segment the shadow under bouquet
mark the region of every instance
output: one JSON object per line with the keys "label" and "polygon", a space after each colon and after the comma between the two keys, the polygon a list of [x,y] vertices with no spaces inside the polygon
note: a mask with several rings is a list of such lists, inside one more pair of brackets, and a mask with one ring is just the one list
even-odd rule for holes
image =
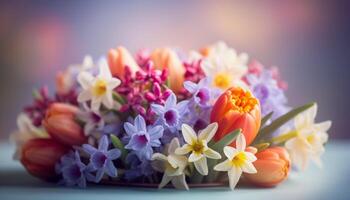
{"label": "shadow under bouquet", "polygon": [[56,92],[51,97],[46,87],[33,91],[34,102],[25,108],[17,119],[18,129],[10,138],[17,144],[14,159],[19,160],[30,174],[47,181],[56,181],[61,185],[85,187],[90,183],[146,187],[173,187],[187,190],[191,187],[228,186],[233,190],[240,180],[259,186],[272,187],[287,179],[292,165],[297,169],[302,170],[306,168],[310,160],[321,167],[320,157],[325,150],[324,146],[328,138],[327,132],[331,125],[330,121],[315,123],[317,108],[316,103],[310,103],[294,108],[289,107],[284,93],[288,85],[281,79],[276,67],[266,68],[256,61],[249,61],[247,55],[243,53],[239,54],[221,41],[197,51],[192,51],[187,54],[169,48],[149,49],[139,50],[134,57],[123,47],[109,50],[108,55],[95,62],[89,55],[85,57],[82,64],[68,66],[66,70],[58,73],[56,79]]}

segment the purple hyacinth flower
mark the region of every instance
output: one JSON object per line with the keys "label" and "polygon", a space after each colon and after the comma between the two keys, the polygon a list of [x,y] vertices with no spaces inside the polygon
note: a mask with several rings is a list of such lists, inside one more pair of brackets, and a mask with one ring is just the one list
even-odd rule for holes
{"label": "purple hyacinth flower", "polygon": [[187,91],[193,95],[193,96],[191,100],[197,105],[202,106],[207,106],[214,101],[219,96],[220,92],[218,89],[214,89],[210,87],[209,86],[211,82],[209,78],[205,78],[201,80],[200,80],[198,84],[194,83],[195,82],[188,81],[184,82],[184,87]]}
{"label": "purple hyacinth flower", "polygon": [[156,124],[160,124],[164,126],[165,128],[169,128],[172,132],[179,130],[182,123],[182,116],[183,116],[187,113],[188,105],[188,101],[182,101],[178,103],[177,102],[176,95],[173,93],[171,93],[165,102],[164,107],[163,105],[155,104],[151,104],[151,108],[153,112],[155,112],[158,117]]}
{"label": "purple hyacinth flower", "polygon": [[134,150],[139,157],[140,158],[150,159],[152,154],[153,154],[153,147],[159,147],[161,143],[159,139],[163,136],[163,127],[159,125],[151,127],[151,126],[147,127],[144,118],[140,115],[139,115],[135,118],[134,123],[134,125],[128,122],[124,123],[124,128],[126,132],[128,138],[130,138],[129,142],[128,143],[124,148]]}
{"label": "purple hyacinth flower", "polygon": [[287,105],[287,99],[282,89],[278,87],[278,83],[272,76],[271,72],[265,68],[260,75],[251,74],[247,75],[247,81],[249,85],[254,96],[258,98],[260,102],[262,114],[263,116],[273,111],[272,119],[275,119],[285,113],[290,109]]}
{"label": "purple hyacinth flower", "polygon": [[109,143],[108,138],[105,134],[99,141],[99,145],[97,149],[89,144],[84,144],[83,147],[84,151],[90,155],[90,162],[88,166],[95,170],[96,172],[95,183],[100,182],[102,178],[105,173],[109,176],[112,177],[116,177],[117,175],[117,170],[112,161],[120,157],[121,153],[122,152],[118,149],[114,149],[108,150]]}
{"label": "purple hyacinth flower", "polygon": [[82,188],[86,188],[86,180],[91,181],[95,178],[93,176],[90,172],[92,171],[92,169],[88,167],[82,162],[81,161],[79,153],[76,150],[75,152],[71,152],[61,157],[60,162],[57,163],[55,167],[56,167],[56,173],[62,175],[62,180],[58,183],[60,184],[68,186],[74,186],[76,185]]}
{"label": "purple hyacinth flower", "polygon": [[151,176],[154,172],[154,171],[151,165],[151,161],[146,159],[140,159],[135,152],[132,152],[128,154],[126,158],[126,163],[131,167],[125,171],[125,173],[124,178],[129,181],[131,181],[135,179],[143,176],[148,177],[146,176]]}

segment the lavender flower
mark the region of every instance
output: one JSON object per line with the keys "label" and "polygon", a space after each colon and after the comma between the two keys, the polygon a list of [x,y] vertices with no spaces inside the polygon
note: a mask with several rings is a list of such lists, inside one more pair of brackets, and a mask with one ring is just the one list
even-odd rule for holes
{"label": "lavender flower", "polygon": [[105,134],[99,141],[99,144],[98,149],[88,144],[83,144],[83,148],[86,153],[90,154],[90,162],[88,166],[95,170],[96,172],[95,183],[100,182],[102,178],[105,173],[109,176],[112,177],[116,177],[117,175],[117,170],[112,161],[120,157],[121,153],[122,152],[118,149],[114,149],[108,150],[109,143],[108,138]]}
{"label": "lavender flower", "polygon": [[135,118],[134,125],[128,122],[124,123],[124,128],[127,134],[130,139],[128,143],[125,147],[126,149],[130,149],[135,151],[139,158],[143,158],[150,159],[152,154],[153,154],[153,148],[151,147],[159,147],[161,143],[160,142],[159,138],[161,138],[163,134],[163,127],[161,126],[146,127],[146,124],[144,118],[140,115],[139,115]]}
{"label": "lavender flower", "polygon": [[188,81],[184,82],[184,87],[187,91],[193,95],[192,99],[196,105],[202,106],[207,106],[211,103],[217,98],[220,93],[220,91],[219,90],[210,88],[209,85],[211,82],[209,78],[203,78],[205,79],[201,79],[198,84],[194,83],[195,82]]}
{"label": "lavender flower", "polygon": [[76,150],[75,152],[71,152],[63,156],[62,156],[60,161],[56,166],[56,173],[58,174],[62,174],[63,179],[58,183],[61,184],[68,186],[72,186],[77,185],[82,188],[86,188],[86,180],[91,181],[95,178],[93,176],[90,172],[93,170],[91,168],[86,166],[80,159],[79,153]]}
{"label": "lavender flower", "polygon": [[140,159],[135,152],[132,152],[128,154],[126,158],[126,163],[130,166],[128,170],[126,170],[124,177],[126,180],[131,181],[142,176],[146,176],[145,177],[152,175],[154,173],[153,169],[151,165],[151,161],[146,159]]}
{"label": "lavender flower", "polygon": [[253,92],[254,96],[258,98],[260,102],[262,111],[262,115],[265,115],[271,112],[273,112],[272,120],[276,118],[288,111],[289,109],[287,105],[287,99],[282,89],[278,85],[277,81],[273,78],[271,72],[265,69],[264,68],[260,75],[252,74],[247,75],[246,78],[247,81],[250,86],[252,92]]}
{"label": "lavender flower", "polygon": [[79,113],[78,118],[84,122],[85,122],[84,129],[84,134],[87,136],[91,135],[97,129],[101,129],[105,126],[105,122],[101,114],[94,112],[88,108],[86,104],[83,104],[85,109],[85,111]]}
{"label": "lavender flower", "polygon": [[181,102],[177,104],[176,96],[172,92],[165,102],[164,106],[157,104],[151,104],[151,109],[158,115],[158,119],[155,124],[160,124],[167,128],[172,132],[179,130],[182,123],[182,118],[186,113],[187,111],[188,101],[181,101]]}

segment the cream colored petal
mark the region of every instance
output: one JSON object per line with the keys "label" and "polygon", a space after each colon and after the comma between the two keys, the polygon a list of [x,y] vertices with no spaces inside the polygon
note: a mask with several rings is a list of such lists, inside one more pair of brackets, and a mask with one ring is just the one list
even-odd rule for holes
{"label": "cream colored petal", "polygon": [[234,167],[232,168],[230,168],[232,169],[228,171],[229,183],[231,190],[235,190],[234,189],[238,182],[242,174],[242,170],[240,168]]}
{"label": "cream colored petal", "polygon": [[160,153],[154,153],[152,156],[152,160],[160,160],[167,161],[168,159],[166,158],[168,157]]}
{"label": "cream colored petal", "polygon": [[174,154],[176,149],[180,147],[180,145],[179,141],[177,137],[176,137],[172,139],[169,145],[168,150],[168,155],[173,154]]}
{"label": "cream colored petal", "polygon": [[218,164],[214,167],[214,170],[217,171],[228,171],[233,167],[232,164],[231,160],[227,160],[229,159],[225,160],[225,161]]}
{"label": "cream colored petal", "polygon": [[324,122],[316,124],[315,125],[315,129],[316,127],[317,131],[322,132],[327,132],[330,128],[332,123],[330,122],[332,121],[324,121]]}
{"label": "cream colored petal", "polygon": [[189,157],[188,160],[188,162],[195,162],[199,160],[204,157],[205,157],[203,154],[192,152]]}
{"label": "cream colored petal", "polygon": [[225,146],[223,150],[226,157],[230,160],[232,160],[239,152],[238,150],[232,147],[228,146]]}
{"label": "cream colored petal", "polygon": [[112,77],[108,64],[106,59],[101,59],[99,62],[99,73],[98,77],[100,78],[107,79],[107,80],[112,78]]}
{"label": "cream colored petal", "polygon": [[187,158],[185,156],[181,156],[172,154],[168,156],[168,161],[170,165],[174,168],[182,168],[182,169],[186,167],[187,163]]}
{"label": "cream colored petal", "polygon": [[193,144],[196,140],[197,142],[197,136],[193,129],[189,125],[185,124],[182,124],[182,132],[184,139],[187,144]]}
{"label": "cream colored petal", "polygon": [[244,135],[241,133],[237,136],[236,141],[236,146],[237,150],[241,151],[245,151],[246,145],[246,141]]}
{"label": "cream colored petal", "polygon": [[98,97],[99,98],[92,98],[91,101],[91,110],[95,112],[99,112],[99,111],[101,104],[102,99]]}
{"label": "cream colored petal", "polygon": [[252,153],[248,152],[244,152],[244,153],[246,157],[248,162],[253,162],[257,160],[256,156]]}
{"label": "cream colored petal", "polygon": [[194,165],[196,169],[200,174],[204,175],[208,175],[208,168],[207,161],[206,157],[203,156],[202,158],[194,162]]}
{"label": "cream colored petal", "polygon": [[85,90],[89,89],[91,86],[94,80],[94,77],[89,73],[84,71],[79,73],[77,79],[79,83],[82,87]]}
{"label": "cream colored petal", "polygon": [[250,162],[246,162],[241,168],[243,172],[251,174],[257,173],[257,171],[253,164]]}
{"label": "cream colored petal", "polygon": [[212,149],[208,148],[205,152],[204,150],[204,155],[209,158],[214,159],[221,159],[221,155],[217,152]]}
{"label": "cream colored petal", "polygon": [[206,140],[208,142],[213,138],[218,128],[218,124],[215,122],[211,124],[210,124],[204,129],[199,133],[198,140]]}
{"label": "cream colored petal", "polygon": [[171,181],[172,177],[170,177],[166,174],[164,173],[163,177],[162,178],[161,182],[158,187],[159,189],[164,187],[165,186]]}
{"label": "cream colored petal", "polygon": [[86,90],[83,90],[78,96],[77,101],[81,103],[84,102],[89,101],[87,100],[91,100],[92,96],[90,91]]}
{"label": "cream colored petal", "polygon": [[187,190],[189,190],[189,188],[186,182],[186,179],[184,174],[174,177],[173,178],[171,181],[173,185],[176,189]]}
{"label": "cream colored petal", "polygon": [[190,152],[191,152],[192,149],[190,145],[186,144],[182,145],[184,146],[178,148],[175,150],[175,154],[182,155],[184,155]]}
{"label": "cream colored petal", "polygon": [[111,91],[107,91],[105,95],[105,96],[102,97],[102,101],[103,105],[105,105],[106,108],[111,109],[112,109],[114,105],[114,101],[113,98],[112,93]]}

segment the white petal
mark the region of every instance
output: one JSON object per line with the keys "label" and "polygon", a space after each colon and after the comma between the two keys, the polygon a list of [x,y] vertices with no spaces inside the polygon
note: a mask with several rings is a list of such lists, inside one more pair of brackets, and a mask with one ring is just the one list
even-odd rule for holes
{"label": "white petal", "polygon": [[198,139],[201,140],[206,140],[208,142],[212,139],[216,132],[218,128],[218,124],[215,122],[211,124],[210,124],[204,129],[199,133]]}
{"label": "white petal", "polygon": [[207,161],[206,157],[203,156],[202,158],[195,162],[194,161],[194,165],[198,172],[203,175],[208,175],[208,168]]}
{"label": "white petal", "polygon": [[238,150],[234,148],[229,146],[225,146],[223,150],[226,157],[230,160],[232,160],[239,152]]}
{"label": "white petal", "polygon": [[114,104],[113,97],[111,91],[107,91],[106,95],[104,97],[103,95],[102,102],[103,104],[106,108],[111,109],[113,108]]}
{"label": "white petal", "polygon": [[79,103],[85,102],[91,99],[92,97],[91,92],[87,90],[82,91],[80,94],[79,94],[77,99]]}
{"label": "white petal", "polygon": [[163,188],[165,186],[171,181],[172,177],[170,177],[166,174],[164,173],[161,183],[159,184],[159,188]]}
{"label": "white petal", "polygon": [[168,150],[168,155],[173,154],[174,154],[176,149],[180,147],[180,144],[178,138],[177,139],[176,137],[172,139],[169,145]]}
{"label": "white petal", "polygon": [[218,164],[214,167],[214,170],[217,171],[228,171],[233,167],[232,164],[231,160],[228,159],[226,160],[225,161]]}
{"label": "white petal", "polygon": [[242,151],[244,151],[246,147],[246,142],[245,137],[241,132],[237,137],[236,142],[236,146],[237,150]]}
{"label": "white petal", "polygon": [[160,160],[167,161],[167,157],[164,155],[160,153],[154,153],[152,156],[152,160]]}
{"label": "white petal", "polygon": [[331,121],[326,121],[321,123],[315,124],[316,129],[320,132],[327,132],[331,126],[332,122],[331,124]]}
{"label": "white petal", "polygon": [[90,87],[92,84],[94,80],[94,77],[89,73],[84,71],[84,72],[79,73],[78,77],[77,78],[79,83],[82,87],[82,88],[86,90],[86,89],[90,88]]}
{"label": "white petal", "polygon": [[244,153],[246,157],[248,162],[253,162],[257,160],[256,156],[252,153],[248,152],[244,152]]}
{"label": "white petal", "polygon": [[188,153],[192,150],[190,146],[191,145],[186,144],[184,145],[183,146],[178,148],[175,150],[175,154],[180,155],[184,155]]}
{"label": "white petal", "polygon": [[189,190],[189,188],[186,182],[186,179],[184,174],[174,177],[173,178],[171,181],[173,185],[176,189]]}
{"label": "white petal", "polygon": [[242,166],[242,170],[243,172],[252,174],[257,173],[257,171],[253,164],[251,162],[247,162]]}
{"label": "white petal", "polygon": [[206,157],[213,159],[221,159],[221,155],[217,152],[212,149],[208,148],[207,150],[202,153],[204,153]]}
{"label": "white petal", "polygon": [[100,78],[107,79],[111,79],[112,77],[108,64],[106,59],[101,59],[99,62],[99,73],[98,77]]}
{"label": "white petal", "polygon": [[197,136],[193,129],[189,125],[185,124],[182,124],[182,132],[184,139],[187,144],[192,144],[197,140]]}
{"label": "white petal", "polygon": [[199,160],[204,157],[205,157],[203,154],[192,152],[189,157],[188,160],[190,162],[195,162]]}
{"label": "white petal", "polygon": [[121,84],[121,81],[120,80],[116,78],[111,78],[113,79],[109,80],[108,84],[108,88],[112,90]]}
{"label": "white petal", "polygon": [[91,110],[95,112],[99,112],[99,111],[101,104],[101,100],[103,99],[99,98],[92,98],[91,101]]}
{"label": "white petal", "polygon": [[238,182],[242,174],[242,172],[240,168],[234,167],[232,168],[230,168],[232,169],[228,171],[229,183],[231,190],[235,190],[234,189]]}

